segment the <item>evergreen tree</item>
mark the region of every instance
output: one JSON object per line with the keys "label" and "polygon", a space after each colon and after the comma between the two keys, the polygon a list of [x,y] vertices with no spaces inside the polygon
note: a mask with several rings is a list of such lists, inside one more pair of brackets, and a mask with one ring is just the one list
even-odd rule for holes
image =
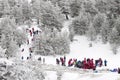
{"label": "evergreen tree", "polygon": [[90,41],[94,41],[96,39],[97,35],[97,34],[94,27],[93,27],[92,23],[91,23],[88,29],[87,33],[87,37],[88,37]]}
{"label": "evergreen tree", "polygon": [[117,54],[117,50],[119,45],[120,45],[120,37],[118,32],[116,28],[114,27],[112,30],[111,34],[110,35],[109,41],[111,44],[112,49],[114,54]]}
{"label": "evergreen tree", "polygon": [[89,22],[87,16],[81,16],[83,15],[80,16],[72,22],[71,26],[75,27],[74,28],[75,34],[79,34],[82,35],[86,34],[86,32],[88,29]]}
{"label": "evergreen tree", "polygon": [[101,31],[100,31],[103,43],[107,43],[110,35],[111,29],[109,26],[109,22],[107,21],[105,21],[102,26],[101,29]]}
{"label": "evergreen tree", "polygon": [[79,0],[75,0],[71,2],[73,3],[70,4],[70,12],[72,17],[74,17],[79,16],[79,12],[81,7],[81,1]]}
{"label": "evergreen tree", "polygon": [[94,19],[93,21],[93,25],[97,34],[99,34],[101,30],[101,28],[105,20],[105,15],[103,14],[97,14]]}

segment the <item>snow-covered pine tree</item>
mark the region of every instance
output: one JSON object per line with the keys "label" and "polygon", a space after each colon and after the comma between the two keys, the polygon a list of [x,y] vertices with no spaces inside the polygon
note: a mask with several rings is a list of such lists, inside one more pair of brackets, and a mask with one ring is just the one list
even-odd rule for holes
{"label": "snow-covered pine tree", "polygon": [[79,34],[82,35],[86,34],[86,32],[88,29],[89,21],[87,16],[83,15],[82,15],[78,17],[74,20],[73,21],[71,25],[72,26],[74,27],[75,34]]}
{"label": "snow-covered pine tree", "polygon": [[112,32],[110,34],[109,42],[110,42],[112,49],[113,53],[116,54],[117,54],[117,50],[120,44],[120,38],[119,33],[116,28],[115,26],[112,30]]}
{"label": "snow-covered pine tree", "polygon": [[97,34],[99,34],[101,30],[101,28],[105,20],[105,14],[102,14],[101,13],[97,14],[94,18],[93,23],[93,25]]}

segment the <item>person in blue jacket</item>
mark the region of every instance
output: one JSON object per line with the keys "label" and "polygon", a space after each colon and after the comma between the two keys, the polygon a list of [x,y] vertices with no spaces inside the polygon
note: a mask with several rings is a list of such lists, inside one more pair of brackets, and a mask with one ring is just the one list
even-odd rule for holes
{"label": "person in blue jacket", "polygon": [[104,62],[104,66],[107,66],[107,60],[105,58]]}

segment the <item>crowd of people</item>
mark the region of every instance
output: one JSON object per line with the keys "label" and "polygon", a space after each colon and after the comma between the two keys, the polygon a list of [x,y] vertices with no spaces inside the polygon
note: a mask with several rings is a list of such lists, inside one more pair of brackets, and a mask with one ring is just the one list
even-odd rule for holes
{"label": "crowd of people", "polygon": [[[97,66],[98,67],[107,66],[107,60],[105,60],[103,61],[100,57],[98,60],[94,60],[92,57],[92,59],[88,58],[84,58],[84,60],[79,60],[70,58],[66,64],[66,56],[63,57],[57,58],[56,59],[56,64],[59,65],[71,67],[72,66],[79,68],[86,69],[91,69],[95,70]],[[37,30],[34,29],[34,27],[30,29],[26,29],[26,33],[27,31],[32,38],[31,41],[34,41],[34,36],[37,34],[41,33],[41,31]],[[32,58],[32,55],[33,51],[31,46],[29,49],[29,57],[28,55],[27,60]],[[42,59],[40,56],[38,59],[41,63],[41,60],[44,64],[45,62],[45,58]],[[30,43],[30,41],[28,38],[27,40],[27,45],[31,44]],[[117,69],[117,70],[120,75],[120,68]],[[22,56],[21,58],[23,61],[24,57],[24,56]],[[24,48],[20,51],[23,52],[24,52]]]}
{"label": "crowd of people", "polygon": [[[107,66],[107,60],[104,60],[104,64],[103,65],[103,60],[100,58],[97,60],[92,59],[88,58],[83,58],[85,59],[81,61],[81,60],[74,59],[71,58],[68,60],[68,64],[67,62],[68,67],[74,66],[75,67],[86,69],[91,69],[95,70],[98,65],[100,67],[104,66],[102,65]],[[66,66],[66,57],[64,56],[65,57],[60,57],[60,59],[56,58],[56,64],[59,65]]]}

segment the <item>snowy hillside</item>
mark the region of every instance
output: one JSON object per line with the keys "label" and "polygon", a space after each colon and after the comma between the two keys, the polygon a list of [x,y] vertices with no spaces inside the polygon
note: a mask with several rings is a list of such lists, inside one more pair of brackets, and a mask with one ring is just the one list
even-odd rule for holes
{"label": "snowy hillside", "polygon": [[119,61],[120,55],[120,0],[0,0],[0,80],[120,80],[120,65]]}
{"label": "snowy hillside", "polygon": [[[109,44],[107,44],[105,45],[99,42],[97,43],[93,43],[93,47],[89,47],[89,42],[86,37],[82,36],[75,36],[75,40],[76,40],[78,41],[73,41],[75,42],[71,43],[71,47],[70,51],[71,50],[70,54],[66,55],[67,59],[67,60],[71,58],[77,58],[78,60],[82,60],[86,57],[87,58],[91,58],[95,59],[102,58],[104,60],[105,58],[108,62],[108,66],[107,67],[103,67],[96,69],[98,70],[102,70],[118,68],[120,65],[118,62],[120,57],[119,53],[118,55],[113,55],[111,51],[110,52],[110,48]],[[96,73],[92,73],[94,72],[80,74],[76,73],[66,72],[61,73],[62,75],[60,80],[120,80],[120,79],[117,78],[120,76],[119,74],[116,73],[118,72],[108,72],[104,71],[101,73],[102,72],[98,73],[100,72]],[[53,59],[56,57],[46,57],[46,63],[51,64],[55,64],[55,60]],[[47,72],[49,73],[46,79],[44,80],[53,80],[51,76],[50,75],[54,74],[54,77],[55,75],[56,77],[55,72]],[[59,57],[61,56],[57,56],[57,58]],[[56,80],[58,79],[53,79]]]}

